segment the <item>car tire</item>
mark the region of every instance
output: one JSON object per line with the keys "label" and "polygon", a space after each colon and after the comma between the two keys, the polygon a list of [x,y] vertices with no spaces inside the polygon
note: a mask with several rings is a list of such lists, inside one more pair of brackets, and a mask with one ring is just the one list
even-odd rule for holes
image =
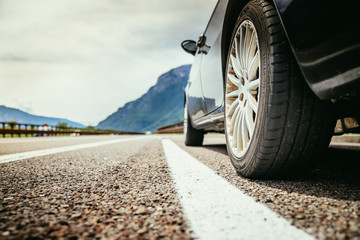
{"label": "car tire", "polygon": [[202,130],[198,130],[192,127],[191,122],[191,120],[188,111],[187,103],[185,103],[184,112],[184,133],[185,145],[188,146],[201,146],[203,142],[204,135],[204,131]]}
{"label": "car tire", "polygon": [[327,147],[332,136],[335,122],[329,107],[329,103],[320,101],[311,91],[303,78],[292,53],[279,18],[273,5],[266,1],[252,0],[244,7],[236,21],[229,48],[226,65],[224,102],[225,106],[225,131],[228,153],[232,163],[238,173],[243,176],[251,178],[264,178],[294,175],[294,173],[301,172],[316,161],[316,155]]}

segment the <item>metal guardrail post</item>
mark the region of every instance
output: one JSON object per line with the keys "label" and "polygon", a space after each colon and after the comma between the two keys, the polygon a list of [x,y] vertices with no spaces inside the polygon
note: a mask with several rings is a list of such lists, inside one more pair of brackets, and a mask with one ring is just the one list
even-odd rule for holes
{"label": "metal guardrail post", "polygon": [[25,136],[28,137],[28,124],[25,124]]}
{"label": "metal guardrail post", "polygon": [[10,127],[12,131],[11,134],[12,139],[13,138],[13,134],[14,124],[10,124]]}

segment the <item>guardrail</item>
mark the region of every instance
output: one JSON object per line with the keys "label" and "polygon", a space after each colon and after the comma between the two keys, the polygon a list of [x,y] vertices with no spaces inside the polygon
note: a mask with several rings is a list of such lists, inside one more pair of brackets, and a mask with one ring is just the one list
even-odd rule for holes
{"label": "guardrail", "polygon": [[179,122],[172,124],[167,125],[159,127],[157,133],[179,133],[183,132],[184,128],[184,122],[182,121],[180,122]]}
{"label": "guardrail", "polygon": [[13,137],[17,135],[18,137],[25,136],[25,137],[32,136],[55,136],[74,135],[78,136],[79,135],[102,135],[117,134],[115,135],[124,134],[142,134],[144,133],[132,132],[119,131],[107,130],[98,130],[94,129],[94,130],[79,128],[61,128],[45,124],[43,125],[32,124],[20,123],[4,122],[0,122],[0,134],[4,137],[8,136]]}

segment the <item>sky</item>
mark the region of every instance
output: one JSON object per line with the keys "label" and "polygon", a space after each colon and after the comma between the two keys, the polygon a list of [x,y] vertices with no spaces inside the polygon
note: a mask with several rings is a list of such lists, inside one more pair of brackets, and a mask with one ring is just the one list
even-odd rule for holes
{"label": "sky", "polygon": [[70,0],[0,0],[0,105],[17,108],[35,115],[66,118],[87,125],[96,125],[125,104],[140,97],[155,83],[161,74],[184,64],[192,64],[193,56],[185,53],[180,46],[181,41],[187,39],[196,40],[204,30],[218,0]]}

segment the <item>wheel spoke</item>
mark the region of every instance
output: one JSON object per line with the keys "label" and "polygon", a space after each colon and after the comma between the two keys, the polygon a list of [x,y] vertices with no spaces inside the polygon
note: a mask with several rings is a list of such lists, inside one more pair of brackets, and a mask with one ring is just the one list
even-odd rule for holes
{"label": "wheel spoke", "polygon": [[248,48],[247,52],[246,61],[246,66],[248,66],[249,61],[249,57],[250,51],[252,48],[254,37],[255,33],[256,32],[252,31],[251,37]]}
{"label": "wheel spoke", "polygon": [[253,112],[249,105],[247,103],[245,115],[246,125],[249,135],[250,139],[252,137],[254,130],[255,125],[253,119]]}
{"label": "wheel spoke", "polygon": [[241,78],[242,76],[242,70],[239,64],[237,64],[238,61],[234,56],[230,55],[230,57],[232,64],[233,69],[238,78]]}
{"label": "wheel spoke", "polygon": [[243,112],[245,111],[242,111],[239,118],[237,128],[236,126],[237,131],[236,140],[237,140],[236,144],[237,142],[237,147],[238,151],[241,151],[240,145],[241,147],[243,144],[242,139],[241,135],[242,137],[242,129],[241,125],[242,127],[243,117]]}
{"label": "wheel spoke", "polygon": [[252,80],[253,79],[256,77],[256,72],[259,65],[259,51],[256,51],[256,52],[248,68],[248,79]]}
{"label": "wheel spoke", "polygon": [[239,104],[239,100],[237,99],[235,100],[234,100],[229,108],[229,110],[227,112],[227,116],[230,116],[232,113],[233,115],[233,113],[238,105]]}
{"label": "wheel spoke", "polygon": [[245,58],[245,52],[247,39],[248,31],[248,25],[246,24],[245,36],[243,40],[244,43],[243,44],[242,50],[243,49],[241,56],[242,54],[243,65],[244,69],[246,65]]}
{"label": "wheel spoke", "polygon": [[243,116],[241,124],[241,131],[242,135],[241,133],[242,143],[242,149],[243,151],[246,147],[247,142],[248,144],[248,135],[246,127],[246,125],[245,121],[244,116]]}
{"label": "wheel spoke", "polygon": [[236,58],[234,62],[232,59],[233,65],[235,65],[239,66],[238,69],[242,70],[242,67],[240,59],[240,54],[241,50],[240,48],[241,44],[242,43],[238,42],[241,41],[241,37],[239,40],[239,41],[238,41],[237,37],[234,38],[235,48],[235,58]]}
{"label": "wheel spoke", "polygon": [[257,101],[254,97],[253,95],[249,94],[248,97],[248,103],[251,108],[255,113],[256,115],[257,113],[258,105]]}
{"label": "wheel spoke", "polygon": [[230,127],[230,131],[233,132],[234,127],[235,123],[235,121],[240,110],[240,106],[238,105],[233,115],[232,115]]}
{"label": "wheel spoke", "polygon": [[260,81],[259,77],[258,79],[256,79],[252,81],[249,82],[248,89],[251,91],[257,90],[259,87]]}
{"label": "wheel spoke", "polygon": [[248,71],[251,70],[252,67],[255,61],[258,56],[258,53],[260,52],[256,51],[256,53],[255,53],[253,58],[248,69]]}
{"label": "wheel spoke", "polygon": [[229,93],[226,94],[226,97],[229,98],[233,97],[237,97],[239,93],[239,90],[234,90],[236,91],[233,91]]}
{"label": "wheel spoke", "polygon": [[241,67],[244,68],[244,64],[243,64],[241,56],[243,43],[243,32],[241,28],[240,29],[240,37],[238,52],[238,56],[237,56],[239,60],[240,64]]}
{"label": "wheel spoke", "polygon": [[227,76],[231,83],[232,82],[235,86],[239,87],[240,81],[241,80],[237,79],[234,75],[228,73],[228,75]]}
{"label": "wheel spoke", "polygon": [[238,126],[240,125],[241,119],[242,114],[243,110],[240,110],[237,115],[235,120],[234,131],[234,148],[236,145],[237,147],[239,143],[237,135],[238,137],[240,134],[240,132]]}

